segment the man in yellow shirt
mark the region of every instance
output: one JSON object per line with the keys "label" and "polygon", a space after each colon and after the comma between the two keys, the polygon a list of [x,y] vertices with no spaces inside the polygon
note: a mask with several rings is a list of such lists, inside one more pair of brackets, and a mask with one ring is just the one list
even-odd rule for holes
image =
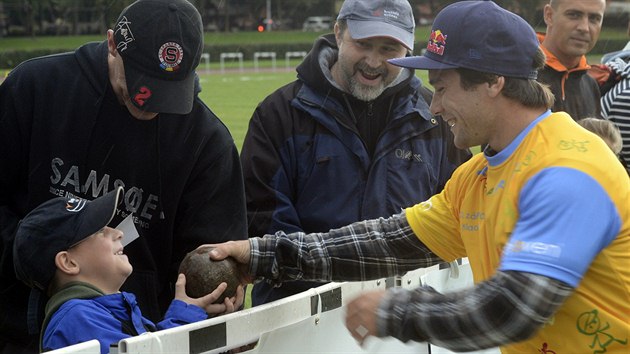
{"label": "man in yellow shirt", "polygon": [[567,113],[551,113],[553,94],[536,80],[538,70],[544,66],[545,56],[539,48],[535,32],[523,19],[489,1],[463,1],[447,6],[436,17],[424,56],[389,60],[393,64],[416,69],[429,69],[429,80],[435,89],[430,111],[450,125],[458,148],[486,145],[486,149],[458,168],[440,194],[390,217],[359,222],[324,233],[283,233],[222,244],[210,256],[217,259],[230,255],[248,266],[249,282],[260,276],[276,282],[295,279],[311,279],[333,281],[365,280],[403,274],[409,270],[468,256],[476,285],[469,289],[443,295],[428,287],[369,291],[347,303],[346,325],[353,337],[362,342],[369,336],[391,336],[402,340],[427,341],[454,351],[469,351],[500,346],[503,353],[629,353],[630,325],[630,182],[621,164],[603,140],[579,126]]}

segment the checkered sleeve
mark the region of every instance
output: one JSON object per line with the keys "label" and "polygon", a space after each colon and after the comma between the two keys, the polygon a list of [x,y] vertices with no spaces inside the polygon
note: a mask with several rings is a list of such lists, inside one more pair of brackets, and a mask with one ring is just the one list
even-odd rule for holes
{"label": "checkered sleeve", "polygon": [[559,307],[573,291],[571,287],[557,280],[534,274],[510,271],[498,273],[490,279],[466,290],[444,294],[439,293],[429,287],[421,287],[412,290],[397,288],[390,289],[379,307],[377,315],[379,336],[392,336],[404,341],[427,341],[444,348],[454,351],[470,351],[496,347],[528,338],[547,322]]}
{"label": "checkered sleeve", "polygon": [[403,274],[410,270],[430,266],[442,261],[420,242],[410,227],[403,212],[389,217],[357,222],[350,225],[324,233],[314,233],[310,234],[300,233],[286,234],[282,232],[260,238],[250,238],[251,252],[250,273],[262,277],[276,283],[286,280],[343,281],[358,281],[381,278]]}

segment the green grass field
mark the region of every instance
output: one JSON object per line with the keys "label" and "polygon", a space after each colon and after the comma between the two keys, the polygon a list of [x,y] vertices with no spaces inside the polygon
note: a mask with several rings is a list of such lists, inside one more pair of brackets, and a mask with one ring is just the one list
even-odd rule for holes
{"label": "green grass field", "polygon": [[233,135],[236,145],[240,148],[247,129],[249,120],[256,106],[268,95],[278,88],[294,80],[296,75],[295,71],[287,72],[264,72],[213,74],[204,74],[200,76],[202,88],[200,97],[225,124]]}

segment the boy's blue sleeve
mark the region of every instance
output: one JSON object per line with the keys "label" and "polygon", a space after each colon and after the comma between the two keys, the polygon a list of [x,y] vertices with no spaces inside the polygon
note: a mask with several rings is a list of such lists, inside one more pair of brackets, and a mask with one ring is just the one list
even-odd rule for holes
{"label": "boy's blue sleeve", "polygon": [[180,300],[173,300],[166,313],[163,321],[159,322],[156,327],[160,330],[175,327],[185,324],[192,323],[207,319],[208,317],[207,313],[201,308],[195,305],[188,304]]}

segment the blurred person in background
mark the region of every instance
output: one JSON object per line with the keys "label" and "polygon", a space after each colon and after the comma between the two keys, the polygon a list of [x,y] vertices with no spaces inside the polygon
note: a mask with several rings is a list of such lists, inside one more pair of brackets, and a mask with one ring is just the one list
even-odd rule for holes
{"label": "blurred person in background", "polygon": [[623,142],[621,133],[616,124],[609,120],[588,117],[577,121],[582,126],[602,138],[619,159],[621,163],[626,169],[630,176],[630,170],[626,158],[621,154],[623,149]]}
{"label": "blurred person in background", "polygon": [[[625,48],[620,51],[602,57],[603,65],[609,73],[609,78],[602,85],[602,95],[601,99],[602,113],[602,117],[612,122],[616,125],[620,132],[622,143],[621,151],[619,155],[622,161],[627,167],[630,160],[630,40]],[[627,33],[630,38],[630,21],[629,19]]]}
{"label": "blurred person in background", "polygon": [[601,31],[606,4],[606,0],[551,0],[544,8],[544,20],[547,26],[546,33],[539,33],[538,37],[542,48],[547,58],[545,68],[539,73],[538,81],[549,85],[556,99],[552,111],[564,111],[577,120],[587,117],[601,117],[600,96],[598,83],[588,73],[589,67],[586,56],[596,44]]}

